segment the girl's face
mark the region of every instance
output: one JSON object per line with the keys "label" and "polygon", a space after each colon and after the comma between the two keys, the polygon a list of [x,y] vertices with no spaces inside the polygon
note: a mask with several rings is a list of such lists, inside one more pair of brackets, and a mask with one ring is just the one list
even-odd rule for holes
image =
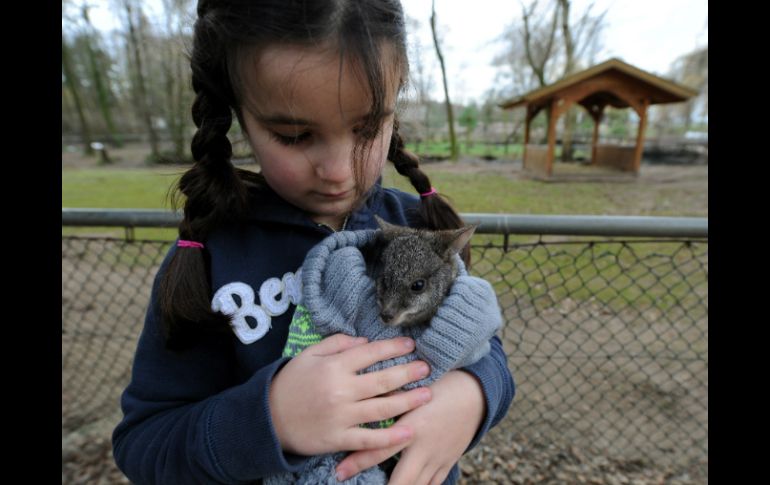
{"label": "girl's face", "polygon": [[359,133],[364,116],[371,110],[371,101],[367,86],[347,62],[340,66],[338,50],[325,47],[274,46],[262,51],[247,68],[248,92],[244,93],[245,103],[242,114],[249,140],[264,177],[271,188],[287,201],[308,213],[314,221],[339,229],[345,217],[354,208],[361,194],[366,192],[378,179],[385,163],[393,128],[393,113],[397,91],[397,79],[388,79],[389,91],[385,97],[386,114],[380,130],[374,139],[362,166],[363,186],[358,187],[352,167],[354,147],[364,141]]}

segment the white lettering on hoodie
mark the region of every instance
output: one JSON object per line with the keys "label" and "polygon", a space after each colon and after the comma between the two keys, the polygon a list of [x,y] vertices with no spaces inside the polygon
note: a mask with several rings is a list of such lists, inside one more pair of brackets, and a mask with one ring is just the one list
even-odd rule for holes
{"label": "white lettering on hoodie", "polygon": [[[256,302],[254,290],[248,284],[241,282],[232,282],[224,285],[217,290],[213,297],[211,306],[212,310],[220,312],[231,317],[231,325],[236,335],[242,343],[248,345],[262,338],[271,327],[271,317],[280,316],[287,311],[291,303],[296,305],[301,303],[302,288],[301,268],[294,273],[288,272],[280,278],[269,278],[262,283],[259,290],[259,303]],[[247,317],[253,318],[256,322],[256,327],[252,327],[247,321]]]}

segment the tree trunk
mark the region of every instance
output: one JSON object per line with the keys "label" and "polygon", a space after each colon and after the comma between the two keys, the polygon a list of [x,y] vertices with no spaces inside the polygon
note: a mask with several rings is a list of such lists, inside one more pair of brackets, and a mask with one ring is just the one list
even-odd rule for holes
{"label": "tree trunk", "polygon": [[[174,90],[175,86],[173,57],[170,37],[162,46],[162,64],[163,80],[165,91],[163,98],[165,102],[164,111],[164,118],[167,122],[167,128],[168,132],[172,137],[176,131],[175,102]],[[170,14],[166,11],[167,27],[169,26]],[[167,30],[166,35],[170,35]]]}
{"label": "tree trunk", "polygon": [[175,48],[181,44],[182,35],[180,26],[182,22],[178,19],[182,18],[184,14],[185,2],[164,0],[163,4],[166,16],[166,33],[168,41],[164,43],[165,50],[164,73],[166,80],[166,110],[173,150],[172,155],[176,162],[180,163],[184,161],[184,134],[185,112],[183,95],[184,87],[184,81],[181,64],[182,56],[180,52],[176,52]]}
{"label": "tree trunk", "polygon": [[431,26],[433,39],[440,65],[442,74],[443,85],[445,96],[445,102],[449,126],[450,146],[451,160],[456,161],[458,158],[458,149],[454,126],[454,120],[453,111],[448,90],[448,86],[444,61],[437,38],[436,29],[435,0],[432,3]]}
{"label": "tree trunk", "polygon": [[92,140],[89,126],[85,116],[83,108],[77,88],[77,84],[71,64],[68,49],[65,42],[64,36],[62,36],[62,65],[64,72],[66,84],[72,94],[79,121],[80,123],[84,154],[89,156],[93,155],[93,149],[90,144]]}
{"label": "tree trunk", "polygon": [[[121,146],[122,144],[116,134],[117,132],[111,114],[109,88],[102,79],[102,70],[99,65],[98,60],[91,44],[92,35],[88,35],[86,42],[86,51],[89,61],[89,65],[91,72],[91,76],[96,90],[99,109],[105,122],[108,132],[108,138],[110,143],[115,146]],[[84,5],[82,8],[82,16],[88,28],[88,32],[91,33],[95,31],[90,22],[88,15],[88,7]]]}
{"label": "tree trunk", "polygon": [[[574,72],[575,68],[575,50],[572,35],[569,24],[570,4],[569,0],[558,0],[561,7],[561,22],[563,38],[564,38],[566,63],[565,68],[564,77],[568,76]],[[573,150],[572,141],[575,123],[575,112],[572,108],[564,112],[565,120],[562,139],[562,149],[561,160],[565,163],[573,160]]]}
{"label": "tree trunk", "polygon": [[[522,13],[525,30],[525,49],[527,60],[537,79],[540,87],[544,87],[548,84],[546,79],[545,72],[546,65],[551,57],[551,53],[553,48],[559,15],[559,7],[554,9],[550,26],[545,34],[546,38],[542,49],[540,58],[536,60],[533,48],[534,41],[530,27],[530,21],[531,17],[534,13],[537,2],[533,2],[528,12],[522,5]],[[546,110],[546,126],[551,126],[551,110]],[[543,136],[544,142],[547,143],[547,136],[548,131],[546,130]]]}
{"label": "tree trunk", "polygon": [[540,58],[536,60],[533,50],[533,42],[532,33],[530,29],[530,17],[534,14],[535,2],[528,13],[523,7],[523,17],[525,32],[525,49],[527,60],[537,79],[541,88],[547,85],[545,74],[545,67],[551,56],[551,51],[554,44],[555,34],[558,17],[558,8],[554,9],[553,16],[549,30],[546,33],[547,38],[543,47]]}
{"label": "tree trunk", "polygon": [[424,139],[426,146],[430,147],[431,136],[430,121],[431,104],[430,100],[424,101],[425,108],[424,127],[425,131],[424,132],[425,134]]}
{"label": "tree trunk", "polygon": [[183,160],[186,152],[185,140],[186,114],[188,111],[184,101],[184,94],[185,90],[182,63],[183,58],[178,52],[175,57],[176,77],[179,83],[177,88],[176,105],[176,109],[172,116],[176,117],[176,130],[174,136],[174,140],[175,154],[179,160]]}
{"label": "tree trunk", "polygon": [[138,36],[134,24],[131,6],[129,0],[123,0],[127,15],[129,32],[129,37],[136,68],[137,94],[139,105],[139,109],[150,139],[151,153],[151,158],[156,161],[158,160],[160,155],[159,150],[158,136],[152,124],[151,114],[148,106],[142,66],[142,61],[140,51]]}

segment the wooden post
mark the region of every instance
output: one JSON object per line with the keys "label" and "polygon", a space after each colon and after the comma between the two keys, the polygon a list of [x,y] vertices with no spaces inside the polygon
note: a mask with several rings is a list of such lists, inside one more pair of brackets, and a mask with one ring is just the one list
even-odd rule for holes
{"label": "wooden post", "polygon": [[647,121],[647,113],[650,102],[647,98],[642,101],[640,109],[636,111],[640,117],[638,130],[635,150],[633,164],[634,173],[638,175],[643,151],[644,137]]}
{"label": "wooden post", "polygon": [[529,142],[530,133],[531,109],[531,105],[527,104],[526,108],[525,127],[524,139],[523,156],[523,168],[526,169],[527,167],[527,145]]}
{"label": "wooden post", "polygon": [[550,117],[548,131],[548,144],[546,164],[547,177],[551,177],[553,169],[553,164],[555,147],[556,137],[556,125],[558,113],[558,103],[556,99],[551,101],[549,109],[551,115]]}
{"label": "wooden post", "polygon": [[100,142],[92,142],[90,145],[94,152],[98,154],[99,160],[99,164],[108,164],[112,162],[107,152],[105,145]]}
{"label": "wooden post", "polygon": [[592,112],[590,114],[594,122],[592,142],[591,161],[590,165],[594,166],[598,164],[597,153],[597,149],[599,134],[599,130],[601,119],[601,113],[600,111],[596,113]]}

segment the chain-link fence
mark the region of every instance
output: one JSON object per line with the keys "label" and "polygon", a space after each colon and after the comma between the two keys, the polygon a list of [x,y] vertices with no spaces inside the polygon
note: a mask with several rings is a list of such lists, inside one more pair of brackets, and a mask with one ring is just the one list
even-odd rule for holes
{"label": "chain-link fence", "polygon": [[[518,389],[507,418],[487,435],[477,448],[462,459],[464,483],[707,483],[708,435],[708,244],[705,238],[669,239],[628,239],[559,237],[513,238],[484,234],[473,237],[473,273],[489,280],[495,287],[506,320],[501,336]],[[131,361],[142,325],[153,277],[170,243],[62,236],[62,407],[63,483],[114,483],[123,479],[111,461],[109,434],[120,418],[119,397],[129,378]]]}

